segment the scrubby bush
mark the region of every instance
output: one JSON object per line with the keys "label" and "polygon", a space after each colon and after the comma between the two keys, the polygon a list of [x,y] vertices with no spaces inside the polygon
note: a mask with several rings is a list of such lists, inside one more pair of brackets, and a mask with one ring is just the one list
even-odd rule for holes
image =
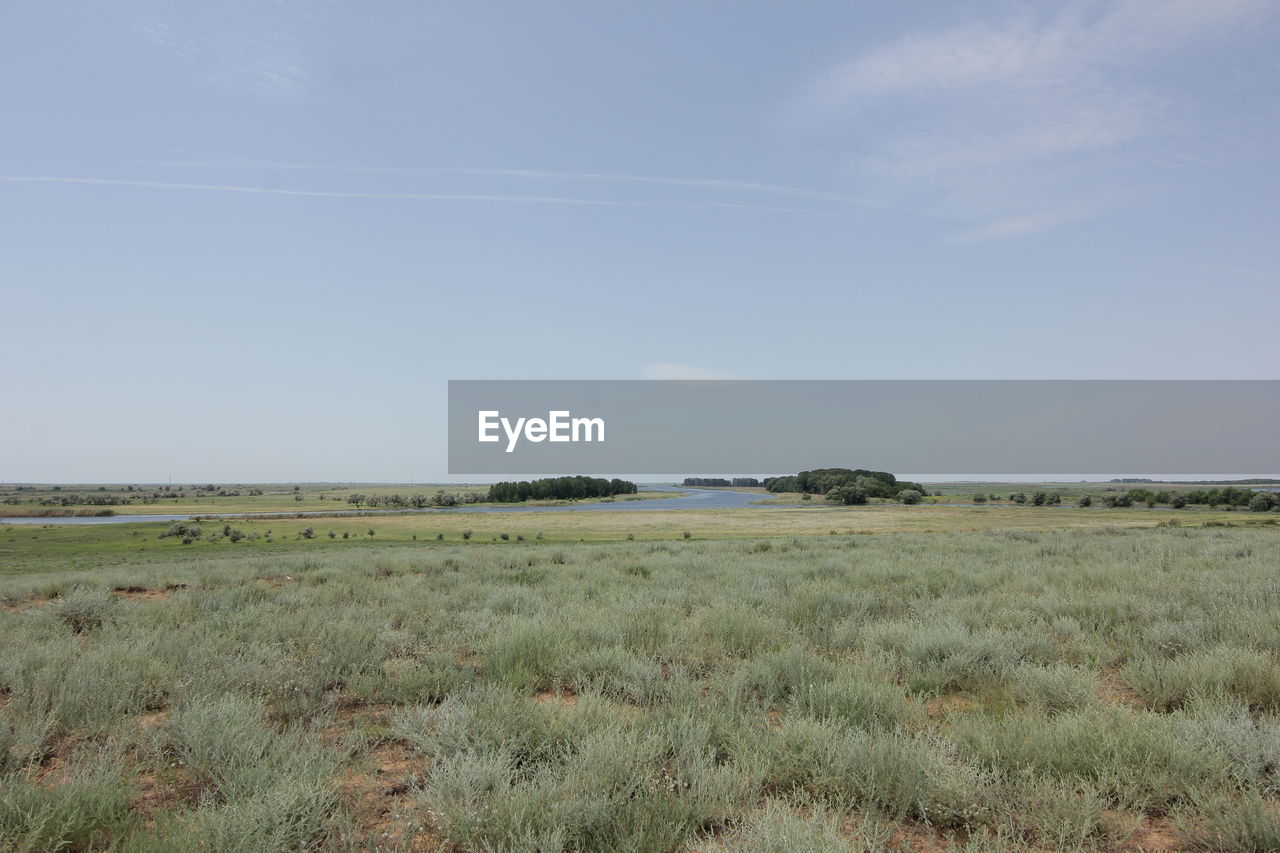
{"label": "scrubby bush", "polygon": [[50,612],[77,634],[100,628],[113,618],[119,603],[106,591],[77,586],[59,598],[50,605]]}
{"label": "scrubby bush", "polygon": [[1269,655],[1250,649],[1219,646],[1167,659],[1149,653],[1138,656],[1122,669],[1123,678],[1153,708],[1161,711],[1180,707],[1194,697],[1216,695],[1234,697],[1263,712],[1280,712],[1280,665]]}
{"label": "scrubby bush", "polygon": [[160,538],[176,537],[186,539],[195,539],[200,538],[202,532],[200,526],[192,523],[181,522],[172,525]]}

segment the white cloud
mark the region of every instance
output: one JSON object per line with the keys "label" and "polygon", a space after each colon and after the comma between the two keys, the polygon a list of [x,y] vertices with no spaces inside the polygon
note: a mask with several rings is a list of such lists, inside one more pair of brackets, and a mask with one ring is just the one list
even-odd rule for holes
{"label": "white cloud", "polygon": [[1164,65],[1182,61],[1184,51],[1214,46],[1267,16],[1274,5],[1268,0],[1130,0],[1106,5],[1087,0],[1063,5],[1052,15],[1037,14],[1044,6],[1026,6],[1016,18],[968,23],[936,32],[912,34],[817,75],[800,103],[811,125],[843,138],[855,179],[891,199],[909,198],[969,227],[949,243],[1035,234],[1080,216],[1057,213],[1026,215],[1025,210],[1072,210],[1080,206],[1081,197],[1111,189],[1116,176],[1099,156],[1149,140],[1179,123],[1190,108],[1183,92],[1152,83]]}
{"label": "white cloud", "polygon": [[738,378],[729,374],[706,368],[671,362],[659,362],[650,364],[644,369],[644,378],[652,380],[725,380]]}
{"label": "white cloud", "polygon": [[1103,67],[1133,65],[1158,54],[1229,33],[1262,16],[1272,5],[1265,0],[1127,0],[1091,17],[1088,5],[1073,4],[1048,23],[1038,24],[1025,17],[1006,22],[968,24],[938,33],[909,36],[900,42],[871,53],[822,76],[817,85],[818,98],[833,100],[924,90],[950,90],[995,84],[1034,88]]}

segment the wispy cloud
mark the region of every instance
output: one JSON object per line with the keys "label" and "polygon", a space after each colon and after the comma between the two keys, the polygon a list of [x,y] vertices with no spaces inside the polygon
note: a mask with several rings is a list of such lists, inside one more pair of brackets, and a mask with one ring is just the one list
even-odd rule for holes
{"label": "wispy cloud", "polygon": [[658,362],[647,365],[644,370],[644,378],[652,380],[727,380],[739,378],[727,373],[711,369],[690,365],[671,362]]}
{"label": "wispy cloud", "polygon": [[1065,211],[1054,211],[1005,217],[972,230],[960,232],[947,239],[947,243],[954,245],[966,245],[1029,235],[1040,233],[1083,218],[1084,213]]}
{"label": "wispy cloud", "polygon": [[828,73],[820,79],[818,95],[830,99],[889,94],[924,89],[953,90],[992,85],[1040,88],[1070,76],[1087,75],[1104,68],[1135,67],[1157,55],[1233,33],[1246,24],[1265,15],[1271,4],[1265,0],[1127,0],[1105,6],[1075,3],[1047,22],[1039,23],[1025,16],[998,23],[974,23],[926,35],[913,35]]}
{"label": "wispy cloud", "polygon": [[138,38],[187,63],[198,77],[212,84],[241,90],[265,97],[288,96],[306,92],[310,76],[298,33],[301,29],[323,23],[328,11],[326,4],[311,2],[278,3],[272,4],[217,4],[216,14],[187,15],[183,24],[173,20],[169,9],[157,4],[133,17],[132,30]]}
{"label": "wispy cloud", "polygon": [[455,171],[456,174],[487,175],[539,179],[601,182],[639,183],[687,188],[782,195],[791,197],[855,203],[866,201],[847,194],[768,183],[708,178],[672,177],[611,173],[538,170],[499,169],[468,169]]}
{"label": "wispy cloud", "polygon": [[[1129,0],[1105,5],[1087,0],[1059,6],[1055,15],[1039,14],[1045,6],[1026,7],[1014,18],[974,22],[934,32],[912,34],[817,75],[799,102],[810,126],[844,137],[850,167],[864,185],[877,185],[885,194],[911,197],[961,221],[991,221],[950,241],[960,243],[1037,233],[1077,217],[1083,174],[1100,163],[1096,158],[1148,140],[1176,124],[1188,105],[1182,93],[1155,85],[1149,72],[1183,59],[1187,50],[1215,48],[1271,13],[1270,0]],[[1028,216],[1027,207],[1047,211]]]}
{"label": "wispy cloud", "polygon": [[34,176],[0,175],[0,183],[61,184],[181,191],[213,192],[337,199],[457,202],[494,202],[622,208],[712,209],[749,210],[808,215],[833,215],[822,211],[803,208],[697,200],[668,199],[650,200],[626,200],[563,196],[467,193],[423,193],[377,192],[262,187],[247,185],[193,183],[69,176]]}

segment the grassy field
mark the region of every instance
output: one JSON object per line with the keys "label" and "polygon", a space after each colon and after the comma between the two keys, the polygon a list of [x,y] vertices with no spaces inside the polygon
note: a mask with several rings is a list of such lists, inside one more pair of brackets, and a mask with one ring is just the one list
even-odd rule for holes
{"label": "grassy field", "polygon": [[1280,843],[1280,528],[1243,514],[1012,508],[869,507],[826,509],[450,516],[438,542],[422,517],[382,517],[353,539],[297,539],[298,521],[250,541],[155,539],[167,525],[12,527],[0,563],[0,849],[157,851],[382,850],[640,851],[1017,850],[1275,850]]}
{"label": "grassy field", "polygon": [[[0,517],[114,514],[121,515],[210,515],[225,513],[274,514],[304,512],[342,512],[356,508],[346,500],[356,494],[384,499],[395,494],[407,498],[418,493],[430,498],[440,491],[463,497],[487,495],[488,486],[461,484],[307,484],[214,485],[168,487],[153,485],[126,486],[122,485],[0,485]],[[583,501],[651,499],[672,496],[675,492],[645,491],[637,494]],[[557,505],[565,501],[530,501],[528,505]],[[91,502],[112,499],[118,502],[109,504]],[[73,495],[86,499],[72,502]]]}
{"label": "grassy field", "polygon": [[[1198,509],[1121,509],[1061,507],[875,504],[861,507],[831,506],[816,500],[812,506],[690,511],[598,512],[444,512],[294,518],[207,520],[196,523],[198,534],[185,546],[183,536],[165,535],[175,527],[171,522],[80,525],[53,518],[34,524],[0,526],[0,574],[34,571],[65,571],[134,562],[185,560],[192,556],[277,555],[302,550],[311,553],[343,552],[369,544],[413,548],[461,543],[468,545],[645,540],[717,539],[755,537],[855,535],[909,532],[936,533],[1010,529],[1183,526],[1238,527],[1280,527],[1280,514]],[[243,536],[237,542],[225,534],[234,531]]]}

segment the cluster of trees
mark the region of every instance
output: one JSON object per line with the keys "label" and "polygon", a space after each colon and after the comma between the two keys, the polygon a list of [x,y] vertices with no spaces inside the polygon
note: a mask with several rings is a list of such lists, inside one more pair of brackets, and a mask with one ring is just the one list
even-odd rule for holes
{"label": "cluster of trees", "polygon": [[1280,506],[1280,495],[1230,486],[1220,488],[1171,491],[1140,488],[1118,493],[1105,495],[1100,499],[1104,505],[1125,507],[1141,504],[1150,507],[1165,505],[1178,509],[1191,505],[1238,507],[1264,512]]}
{"label": "cluster of trees", "polygon": [[[1109,508],[1126,508],[1141,504],[1151,508],[1160,505],[1180,509],[1191,504],[1213,506],[1246,507],[1253,511],[1264,512],[1280,508],[1280,494],[1228,487],[1221,489],[1181,491],[1157,491],[1141,488],[1118,492],[1109,492],[1096,499],[1088,494],[1081,495],[1077,502],[1079,507],[1090,507],[1097,502]],[[1053,506],[1061,504],[1063,499],[1061,493],[1038,491],[1028,497],[1025,493],[1017,492],[1009,494],[1007,500],[1015,504],[1031,504],[1037,506]],[[975,504],[1000,500],[1000,495],[977,493],[971,498]]]}
{"label": "cluster of trees", "polygon": [[796,475],[766,478],[763,482],[764,487],[771,492],[788,492],[797,491],[805,494],[824,495],[831,501],[848,505],[865,504],[869,498],[895,498],[914,503],[927,493],[923,486],[907,481],[899,481],[892,473],[872,471],[865,469],[826,468],[800,472]]}
{"label": "cluster of trees", "polygon": [[760,479],[750,477],[736,477],[731,479],[719,478],[710,478],[688,477],[683,480],[682,485],[688,487],[757,487],[761,485]]}
{"label": "cluster of trees", "polygon": [[[1280,485],[1280,480],[1268,478],[1246,478],[1230,480],[1180,480],[1175,482],[1187,485],[1216,485],[1220,486],[1227,485]],[[1110,480],[1113,483],[1167,483],[1172,481],[1159,481],[1148,478],[1118,478]]]}
{"label": "cluster of trees", "polygon": [[[62,492],[62,487],[54,486],[50,491],[57,494],[36,495],[26,499],[15,495],[5,495],[0,502],[9,505],[18,505],[25,502],[43,506],[72,506],[76,505],[105,506],[131,505],[136,502],[145,505],[155,504],[164,499],[178,499],[186,497],[186,492],[179,487],[160,486],[149,492],[144,492],[138,487],[129,484],[122,491],[112,492],[105,486],[98,487],[97,492],[88,494]],[[263,494],[262,488],[222,487],[208,486],[191,488],[195,497],[217,496],[222,497],[238,497],[242,495],[258,496]],[[32,491],[30,486],[16,486],[15,492]],[[301,500],[301,495],[295,486],[295,499]]]}
{"label": "cluster of trees", "polygon": [[567,476],[529,481],[503,482],[493,484],[488,491],[488,500],[492,502],[507,503],[549,499],[580,499],[637,493],[636,483],[615,478],[611,480],[581,476]]}
{"label": "cluster of trees", "polygon": [[32,501],[42,506],[72,506],[76,505],[113,506],[131,503],[132,499],[111,493],[85,495],[73,493],[65,493],[54,496],[45,497]]}
{"label": "cluster of trees", "polygon": [[[1239,506],[1250,506],[1255,496],[1273,494],[1265,492],[1256,492],[1250,489],[1227,486],[1222,488],[1199,489],[1173,494],[1185,498],[1187,502],[1191,504]],[[1132,490],[1135,500],[1147,500],[1152,495],[1139,493],[1147,490]],[[1160,495],[1169,493],[1156,493]]]}
{"label": "cluster of trees", "polygon": [[1054,506],[1062,504],[1062,495],[1058,492],[1050,492],[1038,491],[1032,494],[1030,498],[1024,493],[1020,492],[1013,493],[1009,495],[1010,502],[1017,504],[1025,504],[1030,503],[1035,506]]}
{"label": "cluster of trees", "polygon": [[346,496],[346,502],[358,508],[365,506],[373,508],[385,507],[390,508],[425,508],[429,506],[448,507],[482,502],[485,498],[477,492],[457,493],[440,490],[431,496],[419,493],[406,496],[398,494],[384,495],[368,495],[361,493],[354,493]]}

